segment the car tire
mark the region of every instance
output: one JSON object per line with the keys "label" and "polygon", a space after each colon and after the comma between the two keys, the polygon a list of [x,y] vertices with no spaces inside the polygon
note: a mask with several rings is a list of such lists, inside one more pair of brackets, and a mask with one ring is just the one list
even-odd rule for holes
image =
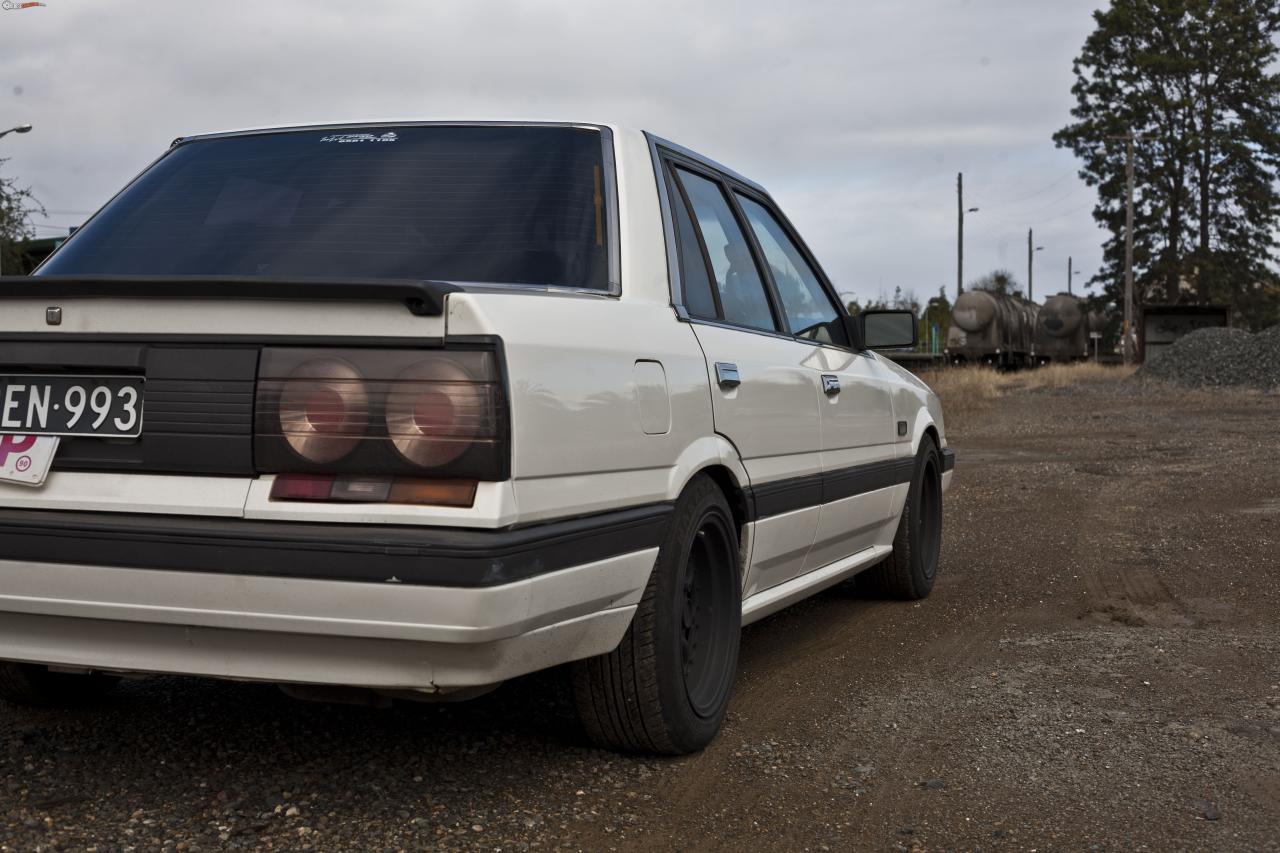
{"label": "car tire", "polygon": [[889,557],[857,576],[858,589],[880,597],[904,600],[919,600],[929,595],[937,576],[942,538],[942,520],[941,455],[933,439],[927,435],[921,440],[908,493]]}
{"label": "car tire", "polygon": [[120,678],[99,673],[81,674],[53,672],[43,666],[11,662],[0,662],[0,698],[13,704],[31,707],[52,708],[81,706],[97,700],[114,688]]}
{"label": "car tire", "polygon": [[573,667],[573,691],[578,713],[588,737],[601,746],[626,751],[674,755],[700,751],[714,738],[722,724],[736,674],[741,630],[741,583],[737,529],[724,493],[710,477],[698,476],[687,487],[679,499],[647,585],[632,622],[619,646],[611,653],[577,662]]}

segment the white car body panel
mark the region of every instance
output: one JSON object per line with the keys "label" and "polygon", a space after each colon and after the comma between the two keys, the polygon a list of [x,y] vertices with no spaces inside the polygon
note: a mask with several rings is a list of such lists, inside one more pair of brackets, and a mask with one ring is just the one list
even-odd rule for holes
{"label": "white car body panel", "polygon": [[[512,473],[515,503],[521,523],[673,499],[670,469],[690,445],[713,432],[707,397],[705,364],[695,336],[687,325],[674,322],[670,307],[644,301],[626,302],[598,296],[506,292],[449,296],[449,331],[451,335],[501,334],[506,357],[512,421],[520,427],[513,431]],[[671,426],[664,434],[645,434],[635,371],[637,360],[658,363],[665,375]],[[619,334],[614,318],[624,311],[627,325],[646,330],[642,338]],[[580,436],[582,440],[564,441],[566,435]]]}
{"label": "white car body panel", "polygon": [[[47,299],[6,299],[0,318],[0,342],[7,335],[195,336],[244,340],[294,336],[344,345],[344,339],[394,338],[426,344],[500,338],[512,430],[509,480],[480,483],[472,507],[271,501],[272,474],[244,477],[54,471],[41,489],[0,484],[0,508],[450,529],[495,532],[675,500],[697,473],[713,469],[741,500],[743,622],[754,621],[861,570],[887,555],[909,487],[903,483],[758,517],[751,496],[795,478],[817,478],[846,468],[913,458],[928,431],[947,446],[939,401],[917,378],[882,357],[678,317],[665,192],[655,172],[655,141],[642,132],[606,125],[613,137],[620,293],[511,286],[472,287],[448,295],[441,316],[418,316],[391,302],[59,298],[65,321],[54,330],[46,322]],[[436,691],[488,684],[551,665],[607,652],[619,643],[652,570],[658,549],[649,547],[497,586],[458,587],[274,577],[0,559],[0,658],[88,668]],[[716,361],[736,363],[743,383],[734,390],[717,386]],[[840,395],[824,396],[821,375],[838,375]]]}

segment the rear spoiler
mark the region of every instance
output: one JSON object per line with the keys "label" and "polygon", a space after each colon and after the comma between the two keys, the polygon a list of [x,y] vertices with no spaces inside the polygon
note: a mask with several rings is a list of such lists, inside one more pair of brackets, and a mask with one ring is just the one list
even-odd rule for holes
{"label": "rear spoiler", "polygon": [[0,276],[0,299],[86,298],[241,299],[267,299],[309,301],[395,301],[403,303],[410,312],[419,316],[438,316],[442,314],[446,295],[462,288],[447,282],[428,280],[306,278],[283,279],[255,276],[138,276],[116,275],[36,275],[36,276]]}

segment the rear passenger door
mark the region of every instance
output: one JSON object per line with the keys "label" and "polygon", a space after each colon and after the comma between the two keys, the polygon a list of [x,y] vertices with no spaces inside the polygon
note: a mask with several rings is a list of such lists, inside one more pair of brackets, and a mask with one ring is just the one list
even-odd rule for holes
{"label": "rear passenger door", "polygon": [[845,314],[802,242],[768,198],[748,188],[738,188],[734,195],[765,265],[765,269],[793,335],[812,351],[805,361],[820,381],[822,396],[820,404],[823,483],[822,505],[816,536],[802,571],[816,570],[863,550],[881,540],[890,518],[893,489],[903,467],[894,460],[898,450],[888,375],[871,352],[852,350],[842,319]]}
{"label": "rear passenger door", "polygon": [[749,476],[756,516],[751,557],[743,583],[746,596],[792,579],[802,572],[817,530],[821,495],[821,461],[819,373],[811,362],[816,354],[813,346],[796,341],[789,333],[779,305],[766,282],[728,186],[718,174],[695,163],[673,157],[665,162],[665,178],[679,255],[681,309],[690,322],[707,360],[715,429],[735,445]]}

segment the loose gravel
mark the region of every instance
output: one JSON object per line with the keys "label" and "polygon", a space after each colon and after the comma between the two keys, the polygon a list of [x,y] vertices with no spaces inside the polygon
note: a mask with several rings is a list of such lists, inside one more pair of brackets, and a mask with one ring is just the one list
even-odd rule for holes
{"label": "loose gravel", "polygon": [[1134,376],[1139,380],[1153,380],[1170,382],[1189,387],[1211,387],[1244,386],[1265,389],[1280,387],[1280,324],[1256,334],[1234,328],[1208,328],[1195,331],[1181,338],[1148,361]]}
{"label": "loose gravel", "polygon": [[1280,851],[1280,590],[1275,571],[1280,542],[1279,394],[1181,389],[1119,380],[1009,392],[948,432],[959,457],[946,499],[941,575],[931,597],[920,602],[879,601],[836,587],[745,629],[740,672],[725,731],[703,754],[673,760],[609,753],[585,743],[557,673],[518,681],[473,702],[374,709],[297,702],[266,686],[167,677],[126,683],[99,706],[64,713],[0,706],[0,852],[209,853],[216,851],[703,851],[1126,850]]}

